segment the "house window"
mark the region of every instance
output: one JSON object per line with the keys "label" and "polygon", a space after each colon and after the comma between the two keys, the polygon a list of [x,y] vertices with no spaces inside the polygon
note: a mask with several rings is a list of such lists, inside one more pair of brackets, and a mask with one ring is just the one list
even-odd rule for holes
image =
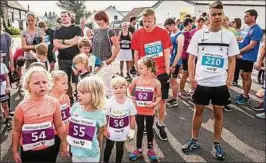
{"label": "house window", "polygon": [[114,17],[114,20],[118,20],[118,16],[116,14]]}

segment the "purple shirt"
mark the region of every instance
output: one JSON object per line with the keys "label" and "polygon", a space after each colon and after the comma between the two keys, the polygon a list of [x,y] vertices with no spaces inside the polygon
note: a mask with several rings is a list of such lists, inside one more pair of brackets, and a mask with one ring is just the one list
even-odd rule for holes
{"label": "purple shirt", "polygon": [[183,33],[185,40],[184,38],[184,43],[182,55],[182,59],[188,59],[189,55],[189,53],[187,53],[187,49],[189,45],[190,41],[192,37],[190,32],[188,31],[184,31]]}

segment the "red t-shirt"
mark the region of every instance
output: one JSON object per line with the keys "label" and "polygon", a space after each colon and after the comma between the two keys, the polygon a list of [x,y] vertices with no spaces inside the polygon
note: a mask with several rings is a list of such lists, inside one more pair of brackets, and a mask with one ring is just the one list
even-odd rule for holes
{"label": "red t-shirt", "polygon": [[172,45],[170,37],[167,32],[167,31],[159,27],[155,27],[155,29],[154,30],[150,32],[146,32],[144,28],[141,29],[137,31],[133,34],[132,42],[131,47],[132,45],[132,49],[137,50],[139,53],[140,58],[144,57],[145,56],[149,56],[155,59],[157,71],[156,72],[156,76],[166,73],[166,68],[164,55],[163,51],[168,48],[172,47]]}

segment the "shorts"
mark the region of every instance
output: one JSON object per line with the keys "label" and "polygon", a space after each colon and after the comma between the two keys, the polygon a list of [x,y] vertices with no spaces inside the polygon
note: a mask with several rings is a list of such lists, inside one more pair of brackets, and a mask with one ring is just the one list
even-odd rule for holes
{"label": "shorts", "polygon": [[7,102],[10,98],[10,94],[6,94],[4,95],[0,95],[0,102]]}
{"label": "shorts", "polygon": [[171,74],[171,78],[177,78],[178,76],[178,75],[181,65],[179,65],[177,64],[175,68],[175,71]]}
{"label": "shorts", "polygon": [[131,61],[132,59],[131,49],[120,49],[119,53],[117,57],[118,60],[121,61]]}
{"label": "shorts", "polygon": [[238,66],[240,67],[237,67],[241,70],[243,70],[243,72],[251,73],[253,69],[254,63],[253,61],[243,60],[239,60]]}
{"label": "shorts", "polygon": [[160,81],[161,85],[162,99],[168,99],[169,90],[170,88],[170,84],[169,79],[170,79],[168,74],[164,73],[164,74],[159,75],[158,74],[157,79]]}
{"label": "shorts", "polygon": [[193,101],[196,105],[205,105],[203,106],[209,105],[209,104],[211,100],[211,104],[220,106],[224,106],[229,104],[231,103],[229,90],[228,89],[226,85],[225,86],[213,87],[207,87],[198,85],[192,97]]}
{"label": "shorts", "polygon": [[188,71],[188,59],[182,59],[182,63],[183,69],[184,71]]}

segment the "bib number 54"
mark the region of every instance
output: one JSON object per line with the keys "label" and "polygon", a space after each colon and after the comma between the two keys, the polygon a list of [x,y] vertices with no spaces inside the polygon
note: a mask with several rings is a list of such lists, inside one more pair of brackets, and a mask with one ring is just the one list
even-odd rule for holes
{"label": "bib number 54", "polygon": [[32,141],[42,140],[46,139],[45,131],[42,131],[38,136],[38,132],[33,132],[32,135]]}

